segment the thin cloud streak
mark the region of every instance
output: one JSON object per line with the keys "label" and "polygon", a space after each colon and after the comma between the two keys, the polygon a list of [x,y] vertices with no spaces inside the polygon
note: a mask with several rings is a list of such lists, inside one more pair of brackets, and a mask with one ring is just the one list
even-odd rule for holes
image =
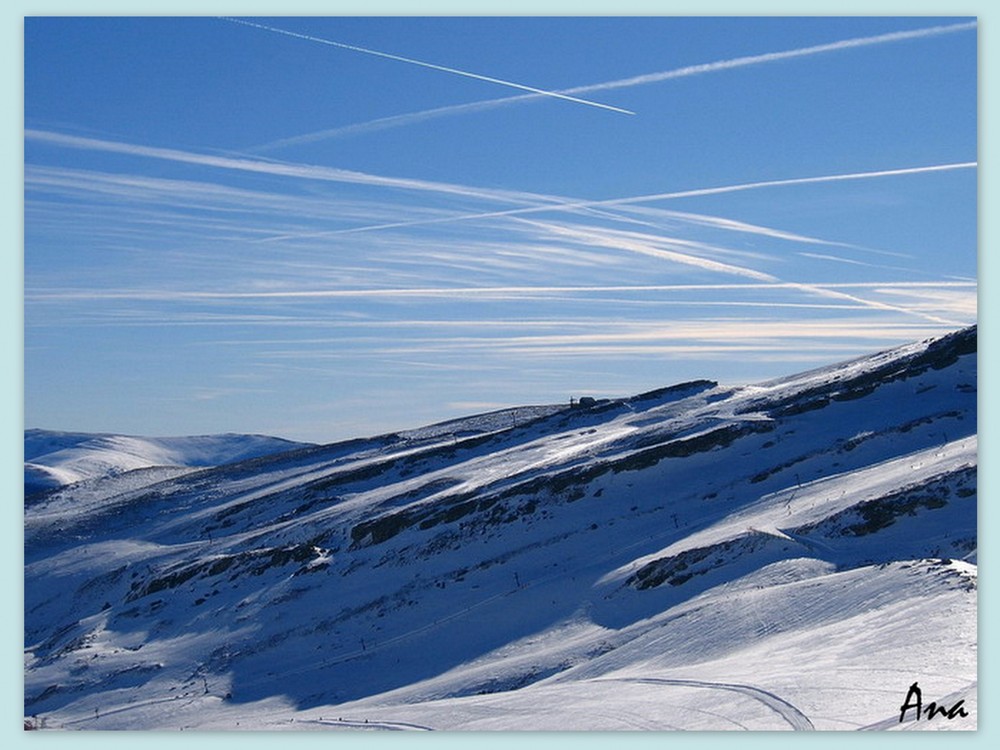
{"label": "thin cloud streak", "polygon": [[[859,319],[811,321],[791,320],[767,320],[744,318],[675,322],[667,326],[660,322],[627,325],[624,330],[598,322],[587,331],[480,337],[472,335],[427,338],[347,352],[327,347],[307,348],[288,341],[273,342],[281,348],[256,353],[261,361],[322,361],[354,360],[360,357],[378,358],[432,354],[466,356],[471,352],[477,353],[481,364],[487,356],[507,358],[514,355],[534,357],[640,355],[655,353],[723,354],[734,351],[758,351],[800,357],[805,350],[828,351],[832,349],[857,350],[857,340],[900,341],[941,333],[942,327]],[[792,340],[796,350],[793,355],[787,351]]]}
{"label": "thin cloud streak", "polygon": [[25,301],[42,302],[89,301],[104,300],[167,301],[256,299],[299,299],[385,297],[449,297],[462,298],[472,296],[497,295],[568,294],[614,292],[780,290],[803,290],[813,292],[819,289],[834,291],[844,289],[871,289],[887,292],[896,289],[939,288],[976,288],[976,282],[955,281],[951,282],[867,282],[816,284],[777,281],[773,283],[713,283],[650,285],[522,286],[407,288],[329,289],[236,292],[214,291],[132,290],[83,291],[51,290],[25,291]]}
{"label": "thin cloud streak", "polygon": [[455,222],[492,219],[554,211],[570,212],[598,207],[620,206],[692,197],[698,197],[776,187],[858,180],[976,168],[978,162],[967,162],[819,176],[761,181],[723,186],[650,194],[620,198],[563,202],[490,212],[458,214],[450,216],[423,220],[395,222],[297,235],[292,234],[280,235],[258,241],[263,242],[283,241],[291,239],[312,238]]}
{"label": "thin cloud streak", "polygon": [[385,117],[365,122],[279,139],[249,148],[249,152],[266,152],[286,147],[314,143],[324,140],[404,126],[454,114],[465,114],[476,111],[498,108],[506,104],[527,101],[535,101],[538,97],[528,95],[491,100],[475,103],[444,106],[412,113]]}
{"label": "thin cloud streak", "polygon": [[291,37],[405,63],[529,92],[535,95],[555,98],[628,115],[635,115],[633,111],[577,97],[564,93],[543,89],[493,77],[379,51],[367,48],[308,35],[231,17],[220,17],[220,20],[255,28]]}
{"label": "thin cloud streak", "polygon": [[908,271],[912,273],[925,273],[916,270],[903,268],[896,266],[890,266],[882,264],[877,264],[826,254],[806,252],[798,252],[799,256],[817,260],[825,261],[869,268],[873,268],[900,271]]}
{"label": "thin cloud streak", "polygon": [[539,226],[544,226],[550,231],[558,236],[569,237],[587,244],[645,255],[670,262],[719,273],[741,276],[759,281],[769,282],[778,281],[773,275],[691,254],[687,252],[681,252],[678,248],[706,250],[710,247],[700,243],[637,233],[614,232],[591,227],[571,227],[549,224],[535,223]]}
{"label": "thin cloud streak", "polygon": [[[621,205],[679,198],[704,196],[774,187],[856,180],[958,170],[978,167],[977,161],[884,170],[798,178],[793,178],[762,181],[709,188],[705,188],[656,194],[603,201],[598,205]],[[571,205],[559,208],[566,210],[573,207]]]}
{"label": "thin cloud streak", "polygon": [[876,292],[898,299],[905,299],[909,305],[919,308],[926,308],[955,315],[964,316],[971,321],[975,321],[978,309],[978,299],[976,293],[968,293],[935,285],[928,288],[913,289],[901,288],[881,288]]}
{"label": "thin cloud streak", "polygon": [[[625,219],[624,223],[631,227],[638,224],[656,231],[643,231],[614,229],[600,225],[574,224],[518,218],[512,220],[528,228],[537,228],[537,240],[551,245],[553,237],[570,252],[585,252],[587,247],[611,247],[607,239],[619,238],[648,244],[652,247],[688,253],[701,253],[711,257],[739,258],[745,261],[768,261],[773,259],[774,255],[757,250],[747,250],[679,236],[676,226],[667,226],[651,222],[637,222]],[[578,241],[570,246],[565,243],[566,239],[575,237]],[[601,212],[595,212],[601,219],[613,219],[613,216],[600,216]],[[605,255],[610,262],[612,257]]]}
{"label": "thin cloud streak", "polygon": [[[279,192],[238,188],[214,182],[157,178],[137,174],[117,173],[26,165],[24,172],[25,211],[32,214],[34,228],[53,221],[63,225],[75,215],[94,225],[94,216],[111,211],[115,223],[162,219],[164,224],[173,219],[177,232],[181,222],[197,225],[215,235],[228,233],[234,237],[259,239],[273,236],[276,231],[306,232],[307,222],[339,223],[346,226],[384,221],[400,216],[401,207],[382,200],[353,199],[340,195],[304,195],[297,191]],[[455,210],[410,204],[404,208],[413,218],[451,216]],[[54,199],[72,198],[70,207]]]}
{"label": "thin cloud streak", "polygon": [[[563,330],[575,327],[593,327],[596,319],[560,320],[481,319],[455,320],[418,320],[396,321],[332,320],[321,316],[267,315],[262,314],[185,312],[168,313],[162,310],[150,311],[143,315],[116,310],[74,316],[72,327],[127,328],[197,327],[214,328],[231,327],[242,328],[299,329],[351,331],[358,330],[449,330],[464,328],[475,330],[548,328]],[[761,309],[766,310],[786,309],[791,310],[852,311],[871,310],[869,305],[841,303],[814,303],[719,300],[658,300],[655,305],[662,307]],[[198,345],[287,345],[292,342],[301,345],[343,345],[343,337],[316,339],[243,339],[224,341],[194,342]],[[26,328],[67,327],[66,321],[27,323]],[[381,337],[370,341],[379,341],[385,338]]]}
{"label": "thin cloud streak", "polygon": [[[599,83],[580,86],[562,90],[558,93],[569,95],[632,87],[697,75],[701,75],[802,57],[960,32],[977,28],[977,21],[848,39],[830,43],[789,50],[753,55],[694,65]],[[261,151],[408,125],[440,117],[478,112],[510,105],[538,101],[538,95],[529,94],[457,105],[453,105],[393,116],[276,140],[252,149]]]}
{"label": "thin cloud streak", "polygon": [[337,168],[268,160],[218,156],[158,147],[151,147],[30,129],[26,129],[24,138],[63,147],[109,152],[231,170],[246,171],[284,177],[337,182],[446,194],[512,203],[535,203],[529,206],[498,211],[456,214],[433,218],[375,224],[343,229],[314,232],[281,234],[257,240],[263,242],[313,238],[390,229],[527,215],[549,211],[575,211],[595,208],[621,206],[690,197],[696,197],[767,188],[876,178],[977,168],[977,161],[820,176],[782,179],[601,200],[575,200],[563,197],[523,192],[478,188],[455,184],[375,175]]}
{"label": "thin cloud streak", "polygon": [[959,327],[966,325],[960,321],[950,320],[913,308],[899,306],[859,297],[853,294],[825,287],[821,285],[793,284],[793,288],[797,287],[803,291],[810,292],[819,296],[834,299],[844,300],[865,305],[871,309],[896,312],[921,318],[933,323],[954,327]]}
{"label": "thin cloud streak", "polygon": [[[708,271],[741,276],[753,280],[777,285],[781,280],[770,274],[704,257],[704,253],[726,251],[707,244],[646,233],[616,231],[584,226],[573,227],[518,218],[518,222],[536,227],[558,237],[569,238],[587,245],[626,251]],[[879,177],[961,168],[976,165],[968,163],[957,165],[942,165],[827,176],[785,179],[670,193],[656,194],[655,198],[734,191],[765,187]],[[820,285],[800,284],[794,288],[820,296],[863,305],[878,310],[898,312],[919,317],[939,324],[962,325],[918,309],[907,308],[831,290]],[[53,137],[59,144],[88,148],[124,149],[129,153],[137,151],[138,155],[186,160],[203,158],[199,155],[167,149],[154,149],[54,134],[41,134],[43,138]],[[589,210],[594,205],[611,206],[652,199],[650,195],[640,197],[559,204],[564,208],[575,206]],[[206,157],[214,167],[220,158],[228,167],[230,162],[237,162],[239,168],[250,162],[256,169],[262,165],[275,166],[274,163],[225,157]],[[553,208],[538,205],[496,213],[510,217]],[[274,299],[290,295],[300,298],[305,294],[301,291],[275,290],[262,292]],[[303,165],[279,165],[282,174],[299,172]],[[437,217],[408,223],[439,223],[443,220],[456,220],[461,217]],[[516,261],[501,259],[491,265],[512,268],[518,266]],[[148,186],[152,183],[126,179],[124,183],[133,187]],[[185,183],[164,182],[156,185],[169,185],[172,189]],[[464,191],[461,186],[448,185],[448,191]],[[394,296],[405,296],[411,290],[401,289]],[[447,263],[455,266],[455,258],[446,258]],[[446,295],[455,296],[456,291],[446,291]],[[691,250],[699,251],[700,255],[691,254]],[[737,228],[731,222],[726,228]],[[245,298],[231,295],[228,299]],[[328,168],[318,168],[325,173]]]}
{"label": "thin cloud streak", "polygon": [[790,50],[739,57],[726,60],[688,66],[668,71],[641,75],[619,80],[568,89],[571,94],[615,89],[660,82],[667,80],[802,57],[863,47],[930,37],[976,29],[977,21],[960,23],[905,31],[892,32],[869,37],[855,38]]}
{"label": "thin cloud streak", "polygon": [[873,263],[826,254],[803,252],[798,252],[799,256],[821,261],[868,268],[898,272],[902,272],[932,278],[940,278],[938,274],[918,269],[905,267],[897,265],[892,265]]}
{"label": "thin cloud streak", "polygon": [[151,147],[26,128],[24,135],[25,139],[55,146],[157,159],[206,167],[249,172],[291,178],[401,189],[422,192],[431,192],[510,203],[535,203],[552,199],[548,196],[524,192],[476,188],[461,185],[432,181],[382,176],[338,168],[270,160],[212,155],[159,147]]}
{"label": "thin cloud streak", "polygon": [[[759,235],[771,238],[801,243],[848,248],[874,254],[905,258],[913,256],[903,253],[873,249],[849,243],[827,240],[769,227],[722,217],[659,208],[635,206],[630,208],[630,212],[638,216],[674,218],[689,223],[735,232]],[[611,218],[624,220],[622,214],[603,214]],[[652,226],[652,222],[641,222]]]}

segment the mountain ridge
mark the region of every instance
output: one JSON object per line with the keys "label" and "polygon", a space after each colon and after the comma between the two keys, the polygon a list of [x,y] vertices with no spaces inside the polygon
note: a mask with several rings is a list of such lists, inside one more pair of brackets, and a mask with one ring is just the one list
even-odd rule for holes
{"label": "mountain ridge", "polygon": [[160,467],[183,468],[203,468],[285,451],[311,445],[263,435],[230,433],[215,435],[161,438],[101,433],[63,432],[39,429],[27,429],[24,438],[25,478],[25,496],[60,488],[74,483]]}

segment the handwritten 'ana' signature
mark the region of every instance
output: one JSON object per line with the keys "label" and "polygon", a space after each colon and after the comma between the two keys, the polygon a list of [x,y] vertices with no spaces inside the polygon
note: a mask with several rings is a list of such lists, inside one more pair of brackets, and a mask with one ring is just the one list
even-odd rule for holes
{"label": "handwritten 'ana' signature", "polygon": [[950,707],[944,704],[938,705],[935,701],[923,706],[922,701],[922,694],[917,682],[914,682],[909,688],[904,702],[900,708],[900,724],[906,719],[907,712],[911,710],[915,711],[915,720],[923,718],[929,720],[939,716],[952,720],[961,717],[967,717],[968,713],[964,707],[964,698]]}

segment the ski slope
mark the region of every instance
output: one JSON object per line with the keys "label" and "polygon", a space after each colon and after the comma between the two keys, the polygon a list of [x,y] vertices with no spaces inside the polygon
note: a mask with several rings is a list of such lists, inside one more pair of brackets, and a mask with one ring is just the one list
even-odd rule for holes
{"label": "ski slope", "polygon": [[[977,727],[976,328],[767,383],[734,388],[703,380],[582,407],[522,407],[383,436],[285,451],[129,484],[112,474],[43,495],[25,509],[25,717],[48,729],[363,730],[971,730]],[[898,719],[908,686],[918,681],[925,699],[962,708],[962,716]]]}

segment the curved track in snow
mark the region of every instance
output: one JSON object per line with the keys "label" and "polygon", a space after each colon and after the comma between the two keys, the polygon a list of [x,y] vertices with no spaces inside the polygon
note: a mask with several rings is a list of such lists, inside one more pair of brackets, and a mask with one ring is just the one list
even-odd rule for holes
{"label": "curved track in snow", "polygon": [[612,678],[598,681],[607,681],[669,685],[733,691],[750,697],[760,702],[779,715],[797,731],[814,731],[815,727],[807,716],[795,706],[782,698],[766,690],[750,685],[735,683],[724,683],[686,679],[654,678]]}

